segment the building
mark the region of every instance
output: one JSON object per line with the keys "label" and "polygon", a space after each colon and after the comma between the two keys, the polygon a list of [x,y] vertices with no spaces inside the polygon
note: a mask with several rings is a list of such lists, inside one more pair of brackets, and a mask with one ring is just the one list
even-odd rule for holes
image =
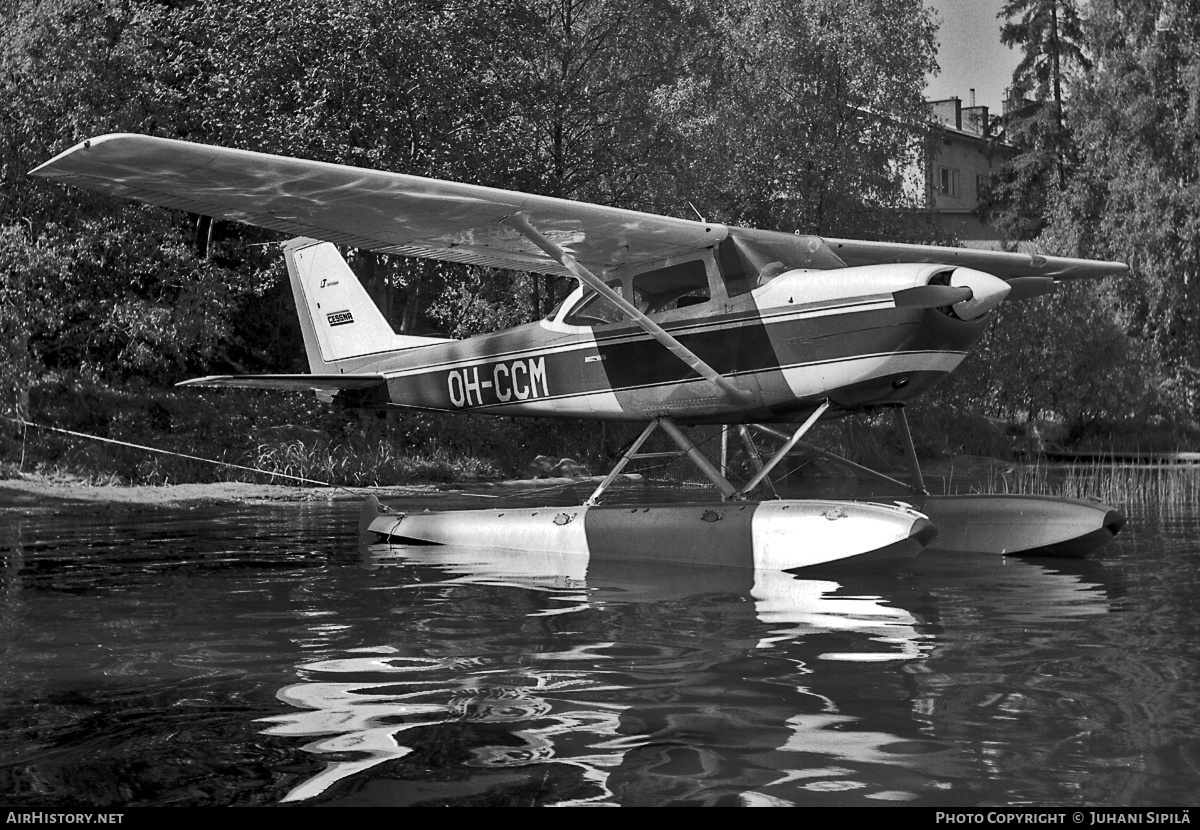
{"label": "building", "polygon": [[1007,157],[1007,146],[997,140],[998,119],[990,114],[987,106],[976,106],[972,88],[968,107],[958,97],[928,102],[938,132],[927,158],[925,175],[926,203],[944,234],[969,247],[974,243],[993,248],[1001,238],[998,232],[977,215],[981,194],[990,176]]}

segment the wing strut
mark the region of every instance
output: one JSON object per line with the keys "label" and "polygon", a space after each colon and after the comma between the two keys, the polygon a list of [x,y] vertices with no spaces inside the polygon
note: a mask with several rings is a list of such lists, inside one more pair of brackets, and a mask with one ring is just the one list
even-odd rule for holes
{"label": "wing strut", "polygon": [[738,386],[715,370],[698,356],[585,267],[577,262],[571,254],[533,228],[525,214],[515,213],[501,222],[517,231],[617,308],[666,348],[700,375],[715,385],[735,404],[743,405],[753,401],[753,394]]}

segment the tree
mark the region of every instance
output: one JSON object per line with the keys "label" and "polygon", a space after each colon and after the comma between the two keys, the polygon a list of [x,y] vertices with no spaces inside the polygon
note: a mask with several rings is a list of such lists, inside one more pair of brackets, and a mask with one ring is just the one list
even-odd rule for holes
{"label": "tree", "polygon": [[1171,396],[1180,411],[1193,419],[1200,408],[1200,55],[1200,18],[1182,2],[1093,0],[1085,25],[1096,68],[1073,83],[1069,124],[1080,148],[1078,169],[1052,211],[1050,229],[1066,253],[1128,261],[1134,273],[1127,279],[1115,282],[1111,294],[1116,314],[1127,332],[1147,344],[1165,380],[1164,393]]}
{"label": "tree", "polygon": [[948,406],[1018,422],[1056,419],[1067,428],[1067,441],[1077,439],[1099,424],[1111,424],[1139,415],[1143,417],[1165,415],[1164,409],[1154,401],[1156,377],[1151,364],[1114,319],[1107,296],[1114,280],[1098,284],[1069,284],[1048,298],[1005,304],[995,315],[987,336],[946,386],[934,394],[933,407]]}
{"label": "tree", "polygon": [[1049,118],[1053,129],[1041,131],[1054,156],[1059,188],[1065,187],[1067,172],[1068,136],[1064,120],[1064,75],[1068,62],[1086,70],[1090,65],[1080,45],[1083,37],[1080,19],[1073,0],[1008,0],[998,15],[1008,20],[1001,29],[1001,42],[1010,47],[1019,46],[1025,54],[1013,73],[1012,97],[1019,101],[1031,93],[1036,102],[1049,102]]}
{"label": "tree", "polygon": [[54,251],[30,241],[27,229],[21,225],[0,226],[0,352],[4,358],[0,365],[0,416],[22,420],[30,418],[29,393],[40,364],[38,333],[54,326],[51,303],[48,292],[59,280],[64,264]]}
{"label": "tree", "polygon": [[57,263],[41,287],[45,309],[29,332],[30,352],[38,358],[34,374],[47,369],[89,369],[119,377],[135,374],[161,382],[204,367],[230,348],[230,317],[241,296],[261,290],[261,256],[243,247],[227,249],[225,258],[204,263],[189,253],[188,223],[180,216],[32,179],[25,174],[52,153],[86,136],[119,130],[180,136],[196,129],[185,91],[202,68],[195,59],[203,31],[190,26],[193,6],[134,0],[111,0],[102,4],[63,0],[55,3],[20,3],[5,7],[6,40],[0,46],[0,92],[7,104],[0,132],[0,224],[22,226],[27,252],[50,251]]}
{"label": "tree", "polygon": [[658,93],[663,116],[681,148],[676,184],[679,203],[696,205],[706,218],[794,231],[887,237],[889,219],[898,208],[914,206],[914,195],[905,188],[904,171],[920,163],[926,116],[922,94],[926,74],[934,70],[935,25],[930,12],[914,0],[726,0],[701,4],[711,36],[697,38],[687,74]]}
{"label": "tree", "polygon": [[[209,261],[191,255],[191,218],[29,179],[25,173],[55,151],[91,134],[131,131],[498,186],[690,217],[693,202],[709,217],[792,229],[878,232],[879,217],[903,201],[901,161],[912,149],[924,75],[933,62],[933,21],[917,0],[749,0],[679,3],[672,0],[446,0],[250,0],[235,5],[221,0],[58,0],[9,4],[2,13],[8,36],[0,46],[0,90],[9,106],[0,117],[0,223],[25,225],[28,244],[52,251],[64,262],[47,291],[55,310],[32,336],[44,368],[96,367],[101,373],[166,380],[191,371],[265,368],[278,352],[274,326],[240,326],[255,310],[280,311],[282,272],[265,232],[238,226],[219,227]],[[358,253],[351,262],[399,330],[447,327],[460,332],[542,316],[566,288],[547,277],[481,275],[462,266]],[[484,280],[498,289],[481,303],[475,286]]]}
{"label": "tree", "polygon": [[1044,227],[1053,193],[1065,188],[1075,156],[1070,130],[1065,118],[1065,89],[1069,69],[1087,70],[1091,65],[1083,50],[1083,35],[1080,18],[1073,0],[1009,0],[998,15],[1008,21],[1001,27],[1001,42],[1020,48],[1024,54],[1014,72],[1004,117],[1003,140],[1013,151],[994,176],[983,199],[990,219],[1007,239],[1034,239]]}

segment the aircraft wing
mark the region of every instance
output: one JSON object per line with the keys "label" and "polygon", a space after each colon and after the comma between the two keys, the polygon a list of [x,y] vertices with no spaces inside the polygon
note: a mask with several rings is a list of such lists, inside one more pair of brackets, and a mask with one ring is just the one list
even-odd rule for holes
{"label": "aircraft wing", "polygon": [[724,226],[499,189],[139,135],[112,134],[86,140],[31,171],[33,175],[154,204],[380,252],[559,275],[569,272],[514,230],[498,223],[521,211],[546,235],[589,268],[599,271],[619,265],[660,260],[717,244],[728,234]]}
{"label": "aircraft wing", "polygon": [[1128,271],[1124,264],[972,249],[834,239],[727,226],[486,187],[133,134],[111,134],[86,140],[31,171],[34,175],[140,201],[380,252],[565,276],[569,271],[526,237],[501,221],[521,212],[541,234],[593,272],[644,262],[651,263],[711,247],[729,237],[757,265],[780,260],[792,267],[827,268],[896,262],[940,263],[970,267],[1007,279],[1038,277],[1040,282],[1119,275]]}
{"label": "aircraft wing", "polygon": [[1128,266],[1123,263],[987,250],[825,238],[824,240],[832,251],[849,266],[888,263],[929,263],[961,266],[981,270],[1005,280],[1029,277],[1045,277],[1057,280],[1092,279],[1122,275],[1128,272]]}

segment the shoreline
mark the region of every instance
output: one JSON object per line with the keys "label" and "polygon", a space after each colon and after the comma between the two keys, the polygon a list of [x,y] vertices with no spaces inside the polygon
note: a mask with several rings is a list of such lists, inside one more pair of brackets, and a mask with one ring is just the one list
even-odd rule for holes
{"label": "shoreline", "polygon": [[[165,485],[138,485],[92,484],[85,481],[29,474],[16,478],[0,479],[0,514],[13,511],[25,513],[67,507],[86,509],[107,509],[115,507],[148,507],[171,508],[208,506],[357,501],[373,495],[383,498],[438,497],[471,495],[470,490],[492,491],[485,495],[496,498],[517,494],[530,488],[549,490],[600,481],[598,477],[576,478],[548,478],[444,484],[382,485],[377,487],[311,486],[264,484],[235,481]],[[618,477],[626,484],[641,483],[641,476],[626,475]]]}

